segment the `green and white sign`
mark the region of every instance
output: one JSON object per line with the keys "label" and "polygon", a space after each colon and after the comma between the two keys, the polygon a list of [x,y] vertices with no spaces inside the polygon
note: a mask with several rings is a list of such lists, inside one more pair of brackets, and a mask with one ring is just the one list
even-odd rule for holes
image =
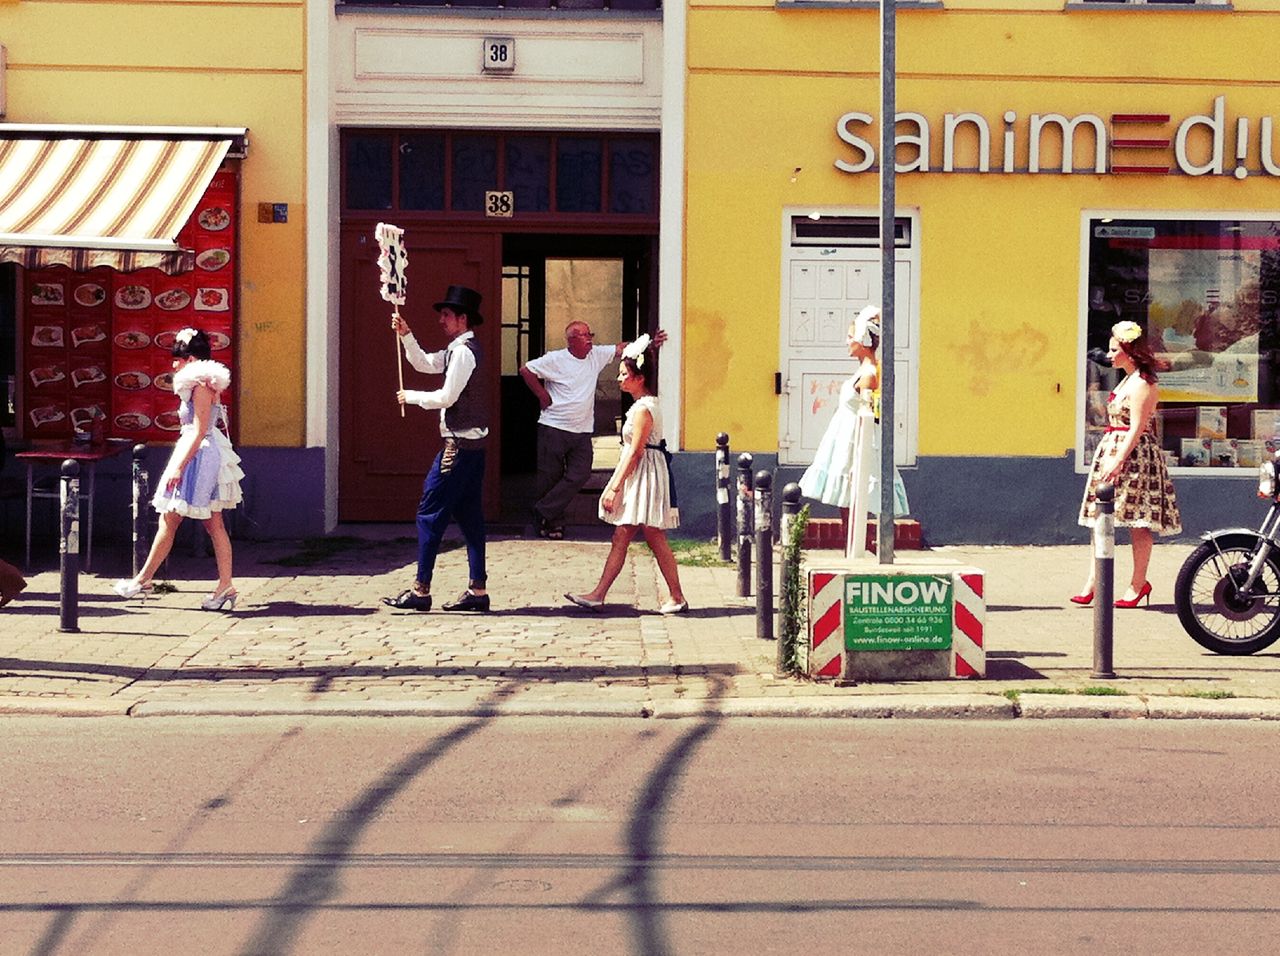
{"label": "green and white sign", "polygon": [[923,574],[912,575],[852,574],[845,576],[844,601],[845,648],[849,651],[908,650],[947,650],[952,646],[953,582],[949,575]]}

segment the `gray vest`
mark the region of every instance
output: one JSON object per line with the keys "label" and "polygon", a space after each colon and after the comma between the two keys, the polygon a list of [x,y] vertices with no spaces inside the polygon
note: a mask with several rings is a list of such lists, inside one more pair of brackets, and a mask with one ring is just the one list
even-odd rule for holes
{"label": "gray vest", "polygon": [[[446,425],[450,433],[475,428],[489,428],[490,413],[488,393],[481,376],[482,364],[482,350],[474,336],[465,342],[465,346],[470,349],[475,359],[476,366],[455,403],[445,410]],[[452,350],[446,356],[446,367],[453,354]]]}

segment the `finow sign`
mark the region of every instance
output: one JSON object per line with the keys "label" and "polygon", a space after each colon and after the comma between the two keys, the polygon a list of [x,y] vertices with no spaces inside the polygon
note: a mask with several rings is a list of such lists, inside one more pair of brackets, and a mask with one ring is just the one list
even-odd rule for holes
{"label": "finow sign", "polygon": [[[932,148],[933,132],[928,118],[917,112],[895,113],[895,168],[898,173],[929,172],[993,172],[1013,173],[1180,173],[1192,176],[1229,174],[1240,180],[1255,175],[1280,176],[1273,150],[1273,116],[1264,116],[1256,121],[1246,116],[1228,118],[1226,96],[1216,96],[1210,112],[1182,117],[1174,131],[1169,113],[1114,113],[1107,119],[1089,112],[1069,117],[1059,113],[1032,113],[1024,123],[1014,111],[1004,112],[1000,147],[993,150],[991,125],[983,115],[973,112],[945,113],[942,118],[942,158],[940,170],[935,170]],[[850,156],[835,159],[835,167],[851,175],[874,169],[877,155],[872,141],[858,134],[874,121],[870,113],[854,111],[843,114],[836,122],[836,136],[853,150]],[[971,143],[976,135],[976,166],[956,167],[957,140],[963,136],[965,156],[975,156]],[[1044,153],[1058,153],[1057,165],[1048,157],[1041,161]],[[1226,165],[1229,146],[1234,159],[1230,168]],[[903,150],[915,150],[905,161],[901,158]],[[1255,167],[1247,165],[1251,156],[1257,156]],[[1077,166],[1076,153],[1082,154],[1083,165]],[[1025,166],[1017,163],[1025,155]]]}

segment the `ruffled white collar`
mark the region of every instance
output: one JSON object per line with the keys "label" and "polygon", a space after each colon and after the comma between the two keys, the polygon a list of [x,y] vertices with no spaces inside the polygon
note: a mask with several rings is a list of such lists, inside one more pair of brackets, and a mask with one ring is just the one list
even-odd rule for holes
{"label": "ruffled white collar", "polygon": [[217,393],[224,391],[230,386],[230,373],[226,366],[214,360],[196,360],[186,364],[175,373],[173,379],[173,389],[175,393],[192,390],[196,385],[205,385]]}

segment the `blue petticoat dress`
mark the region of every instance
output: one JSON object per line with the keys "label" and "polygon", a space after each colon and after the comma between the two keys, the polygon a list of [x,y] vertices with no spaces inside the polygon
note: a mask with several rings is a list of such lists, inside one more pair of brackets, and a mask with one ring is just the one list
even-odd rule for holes
{"label": "blue petticoat dress", "polygon": [[219,362],[208,360],[197,360],[182,367],[174,376],[173,387],[180,400],[179,417],[181,434],[185,435],[196,429],[193,400],[194,389],[203,384],[215,392],[209,428],[172,493],[159,488],[151,502],[159,513],[176,512],[186,517],[207,519],[215,512],[232,509],[243,500],[240,481],[245,476],[227,433],[228,424],[225,406],[220,402],[221,394],[230,386],[230,371]]}

